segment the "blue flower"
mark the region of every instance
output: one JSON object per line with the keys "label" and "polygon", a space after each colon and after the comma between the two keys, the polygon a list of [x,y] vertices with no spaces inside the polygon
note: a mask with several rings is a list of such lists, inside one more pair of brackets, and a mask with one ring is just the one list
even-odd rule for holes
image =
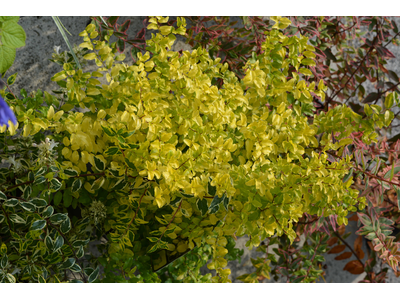
{"label": "blue flower", "polygon": [[8,121],[11,120],[16,126],[17,122],[17,119],[14,113],[7,104],[1,96],[0,97],[0,126],[6,125],[7,127],[9,126]]}

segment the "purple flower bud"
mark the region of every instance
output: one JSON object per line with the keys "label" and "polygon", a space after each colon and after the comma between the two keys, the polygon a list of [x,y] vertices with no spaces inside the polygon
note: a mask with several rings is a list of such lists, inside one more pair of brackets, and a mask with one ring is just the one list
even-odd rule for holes
{"label": "purple flower bud", "polygon": [[8,127],[9,126],[8,121],[11,120],[16,126],[17,122],[17,119],[14,113],[7,104],[4,99],[0,96],[0,126],[3,126],[4,124]]}

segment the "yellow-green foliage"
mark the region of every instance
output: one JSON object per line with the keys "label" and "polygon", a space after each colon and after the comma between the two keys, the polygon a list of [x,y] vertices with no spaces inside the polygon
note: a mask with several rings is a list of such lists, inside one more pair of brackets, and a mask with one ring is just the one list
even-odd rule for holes
{"label": "yellow-green foliage", "polygon": [[[75,71],[69,64],[64,64],[64,70],[53,77],[53,81],[65,81],[69,100],[57,111],[51,106],[46,119],[35,117],[36,112],[19,113],[19,120],[24,122],[24,135],[34,134],[42,129],[54,129],[54,139],[64,144],[58,160],[62,162],[62,169],[75,169],[79,175],[88,174],[94,175],[76,177],[71,187],[63,185],[63,189],[72,189],[72,195],[77,198],[81,189],[86,189],[96,199],[98,193],[108,193],[107,216],[104,225],[111,237],[109,253],[121,251],[133,255],[145,255],[166,248],[173,256],[203,243],[212,245],[214,259],[207,267],[217,270],[218,276],[212,279],[226,281],[231,270],[226,269],[226,236],[251,235],[248,247],[258,246],[263,239],[274,234],[287,234],[292,241],[296,235],[291,225],[305,213],[324,215],[338,214],[338,223],[347,223],[346,214],[356,210],[355,205],[364,201],[355,190],[350,189],[351,178],[343,183],[343,177],[350,171],[349,157],[333,163],[329,162],[326,150],[338,150],[339,156],[350,140],[345,138],[355,131],[367,131],[366,141],[371,142],[374,138],[374,121],[387,123],[389,118],[375,113],[375,120],[364,120],[345,106],[339,106],[327,113],[316,116],[312,125],[303,113],[312,102],[312,93],[324,99],[325,85],[321,82],[307,86],[302,76],[312,75],[304,66],[314,65],[314,50],[305,37],[287,37],[279,31],[291,23],[285,18],[274,18],[276,24],[262,45],[265,54],[252,58],[245,66],[246,76],[240,81],[219,58],[212,60],[205,49],[183,51],[182,55],[170,50],[178,34],[185,34],[185,19],[178,19],[177,28],[162,25],[168,18],[155,17],[150,19],[149,29],[158,30],[147,43],[147,53],[138,53],[138,62],[130,66],[123,63],[124,55],[117,55],[115,44],[98,41],[94,25],[90,25],[80,35],[85,41],[79,46],[92,50],[84,59],[94,60],[99,68],[94,72]],[[214,78],[222,78],[224,83],[220,89],[212,83]],[[336,142],[332,142],[332,133],[340,132]],[[105,76],[107,84],[101,84],[97,78]],[[75,112],[74,107],[87,108],[84,112]],[[290,65],[300,72],[288,73]],[[87,168],[88,162],[92,165],[92,173]],[[61,174],[61,178],[68,180],[67,174]]]}

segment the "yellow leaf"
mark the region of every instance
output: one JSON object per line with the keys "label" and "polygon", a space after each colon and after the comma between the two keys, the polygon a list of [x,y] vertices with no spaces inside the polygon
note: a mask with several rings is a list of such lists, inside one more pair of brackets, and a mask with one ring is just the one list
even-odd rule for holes
{"label": "yellow leaf", "polygon": [[36,118],[32,120],[32,124],[36,125],[42,128],[43,129],[47,129],[47,125],[44,122],[44,121],[38,118]]}
{"label": "yellow leaf", "polygon": [[64,113],[65,112],[61,110],[54,114],[53,119],[55,121],[59,121],[59,120]]}
{"label": "yellow leaf", "polygon": [[87,54],[82,57],[87,60],[92,60],[96,58],[96,54],[92,52],[92,53]]}
{"label": "yellow leaf", "polygon": [[278,105],[277,112],[280,114],[282,114],[286,107],[285,103],[282,102],[279,106]]}
{"label": "yellow leaf", "polygon": [[94,88],[88,88],[86,92],[87,95],[99,95],[100,93],[100,91],[98,89]]}
{"label": "yellow leaf", "polygon": [[53,106],[50,106],[50,107],[47,113],[47,117],[50,121],[54,115],[54,110]]}

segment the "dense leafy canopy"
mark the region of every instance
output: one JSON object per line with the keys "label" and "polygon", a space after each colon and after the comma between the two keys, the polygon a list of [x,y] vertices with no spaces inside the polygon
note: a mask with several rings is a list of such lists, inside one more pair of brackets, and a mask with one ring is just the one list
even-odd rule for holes
{"label": "dense leafy canopy", "polygon": [[[210,281],[228,282],[230,270],[226,268],[228,259],[237,255],[232,246],[234,236],[250,235],[248,248],[257,247],[267,237],[287,235],[292,243],[297,236],[292,226],[305,214],[329,216],[336,215],[338,224],[347,224],[347,214],[365,206],[365,199],[350,187],[352,183],[350,157],[342,154],[345,147],[353,141],[348,137],[354,132],[363,132],[364,143],[376,141],[375,127],[387,126],[393,118],[392,114],[374,110],[364,119],[346,106],[338,106],[309,120],[307,116],[313,114],[313,96],[324,100],[325,86],[322,81],[307,83],[304,79],[312,74],[306,67],[314,64],[314,48],[303,35],[287,37],[280,31],[291,24],[287,18],[272,18],[276,23],[261,46],[264,52],[251,58],[244,67],[244,78],[240,79],[218,58],[213,60],[204,48],[179,53],[170,50],[178,34],[185,35],[186,20],[178,17],[177,27],[164,25],[169,18],[152,17],[148,28],[157,31],[147,43],[146,54],[137,53],[138,61],[132,65],[123,64],[124,54],[118,54],[116,43],[109,43],[110,30],[102,41],[92,23],[80,34],[84,41],[79,47],[88,50],[83,59],[95,61],[98,71],[84,72],[67,62],[53,78],[68,97],[61,103],[52,95],[44,93],[47,106],[42,106],[43,94],[39,93],[34,101],[11,99],[20,124],[6,131],[15,136],[20,125],[23,132],[18,138],[20,160],[13,162],[13,169],[4,173],[2,181],[0,231],[8,237],[2,240],[2,254],[13,253],[12,266],[20,268],[18,281],[58,281],[67,269],[81,274],[80,280],[92,282],[98,277],[100,263],[106,267],[104,281],[117,281],[113,269],[123,270],[123,280],[157,282],[165,275],[153,271],[185,253],[199,257],[193,269],[211,257],[208,268],[218,273]],[[108,242],[100,247],[103,255],[87,268],[78,262],[89,241],[104,236]],[[51,135],[32,152],[32,140],[44,140],[44,130],[51,130]],[[72,222],[67,212],[68,207],[80,211]],[[3,271],[3,281],[16,281],[15,276]],[[334,161],[328,150],[337,151],[339,159]],[[13,173],[18,175],[14,182],[8,180]],[[204,276],[199,281],[209,281],[211,276]],[[220,88],[215,84],[220,78],[223,82]],[[316,235],[316,248],[322,239]],[[97,78],[106,77],[103,85]],[[7,261],[1,265],[7,271]],[[185,277],[174,275],[178,281]],[[288,72],[292,66],[297,72]]]}

